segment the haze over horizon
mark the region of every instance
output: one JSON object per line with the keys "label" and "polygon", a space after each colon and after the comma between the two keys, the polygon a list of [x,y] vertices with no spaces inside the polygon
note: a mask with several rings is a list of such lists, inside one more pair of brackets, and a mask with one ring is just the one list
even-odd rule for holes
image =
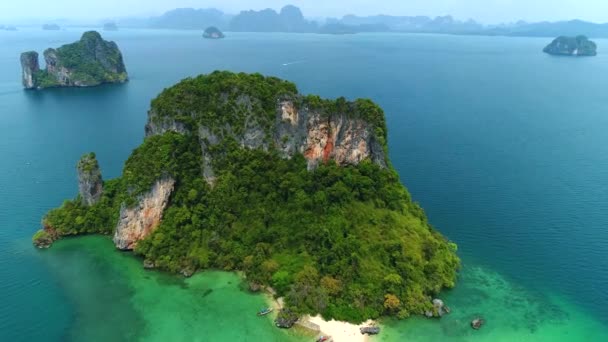
{"label": "haze over horizon", "polygon": [[196,0],[118,0],[88,1],[84,6],[81,0],[58,0],[51,2],[44,0],[29,0],[27,6],[19,2],[4,2],[0,7],[0,22],[7,23],[34,19],[41,20],[56,20],[60,19],[79,20],[99,20],[109,18],[132,17],[146,17],[159,15],[171,9],[187,7],[198,8],[216,8],[230,14],[236,14],[242,10],[271,8],[279,11],[284,5],[291,4],[300,7],[306,17],[341,17],[348,14],[353,14],[362,16],[382,14],[401,16],[412,16],[421,15],[432,16],[451,15],[460,20],[472,19],[487,24],[494,24],[519,21],[554,21],[578,19],[599,23],[608,22],[608,1],[596,0],[585,0],[583,6],[580,0],[432,0],[423,1],[399,0],[332,0],[328,1],[312,0],[210,0],[206,1]]}

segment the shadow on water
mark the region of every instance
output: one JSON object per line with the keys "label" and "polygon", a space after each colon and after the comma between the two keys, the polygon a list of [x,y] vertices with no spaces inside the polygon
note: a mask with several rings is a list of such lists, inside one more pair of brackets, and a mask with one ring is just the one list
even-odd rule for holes
{"label": "shadow on water", "polygon": [[[29,102],[36,104],[45,103],[42,102],[50,99],[58,101],[71,101],[88,100],[92,97],[100,101],[112,99],[112,103],[116,101],[116,97],[124,96],[128,92],[128,82],[123,84],[104,84],[93,87],[67,87],[49,88],[41,90],[22,90]],[[12,91],[9,93],[14,93],[17,91]]]}

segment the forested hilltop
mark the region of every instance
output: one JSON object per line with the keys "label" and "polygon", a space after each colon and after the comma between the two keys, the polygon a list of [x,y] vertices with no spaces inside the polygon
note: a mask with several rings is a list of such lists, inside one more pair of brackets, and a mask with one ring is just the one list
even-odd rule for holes
{"label": "forested hilltop", "polygon": [[431,227],[423,211],[411,198],[388,159],[386,125],[383,111],[370,100],[329,100],[299,94],[294,84],[276,78],[253,74],[215,73],[187,79],[161,93],[152,103],[144,141],[128,159],[120,178],[103,181],[94,154],[86,154],[78,165],[80,195],[49,212],[43,220],[44,229],[33,238],[36,245],[47,246],[60,236],[90,233],[112,234],[118,249],[132,250],[143,258],[145,266],[190,275],[198,269],[242,270],[251,287],[272,286],[296,314],[321,313],[326,317],[355,322],[384,315],[404,317],[433,309],[431,298],[441,290],[454,286],[460,262],[456,254],[456,246]]}

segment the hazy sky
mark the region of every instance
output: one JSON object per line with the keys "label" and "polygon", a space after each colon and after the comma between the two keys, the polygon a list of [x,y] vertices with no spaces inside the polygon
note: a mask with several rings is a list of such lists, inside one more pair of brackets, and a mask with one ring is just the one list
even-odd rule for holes
{"label": "hazy sky", "polygon": [[432,16],[450,14],[459,19],[473,18],[486,23],[508,22],[522,19],[531,21],[572,19],[577,18],[598,22],[608,22],[608,0],[81,0],[0,0],[0,21],[7,21],[28,18],[84,18],[88,19],[131,16],[145,16],[156,15],[173,8],[180,7],[209,8],[214,7],[233,14],[243,9],[279,8],[289,3],[299,6],[307,17],[341,16],[345,14],[354,14],[365,15],[372,14],[413,15],[428,15]]}

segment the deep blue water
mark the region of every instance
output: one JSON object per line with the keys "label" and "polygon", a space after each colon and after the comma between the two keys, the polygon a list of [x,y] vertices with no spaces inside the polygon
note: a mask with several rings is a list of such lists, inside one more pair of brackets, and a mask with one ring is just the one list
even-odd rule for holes
{"label": "deep blue water", "polygon": [[103,34],[120,45],[132,80],[126,85],[83,89],[60,89],[34,93],[21,90],[19,52],[34,49],[39,50],[76,40],[82,32],[75,30],[56,32],[33,30],[0,33],[0,279],[0,340],[62,340],[74,319],[74,310],[44,255],[31,248],[30,237],[39,227],[44,212],[76,194],[75,162],[84,152],[96,151],[106,179],[117,176],[132,149],[141,142],[149,101],[163,89],[185,77],[222,69],[270,74],[294,81],[302,92],[331,97],[369,97],[386,109],[391,160],[415,199],[421,203],[435,227],[457,243],[465,262],[489,268],[531,291],[554,293],[608,325],[608,124],[608,56],[600,50],[608,41],[598,40],[600,54],[594,58],[557,58],[540,53],[548,39],[524,38],[378,34],[338,36],[270,34],[230,34],[228,39],[217,41],[202,40],[198,32],[120,30]]}

